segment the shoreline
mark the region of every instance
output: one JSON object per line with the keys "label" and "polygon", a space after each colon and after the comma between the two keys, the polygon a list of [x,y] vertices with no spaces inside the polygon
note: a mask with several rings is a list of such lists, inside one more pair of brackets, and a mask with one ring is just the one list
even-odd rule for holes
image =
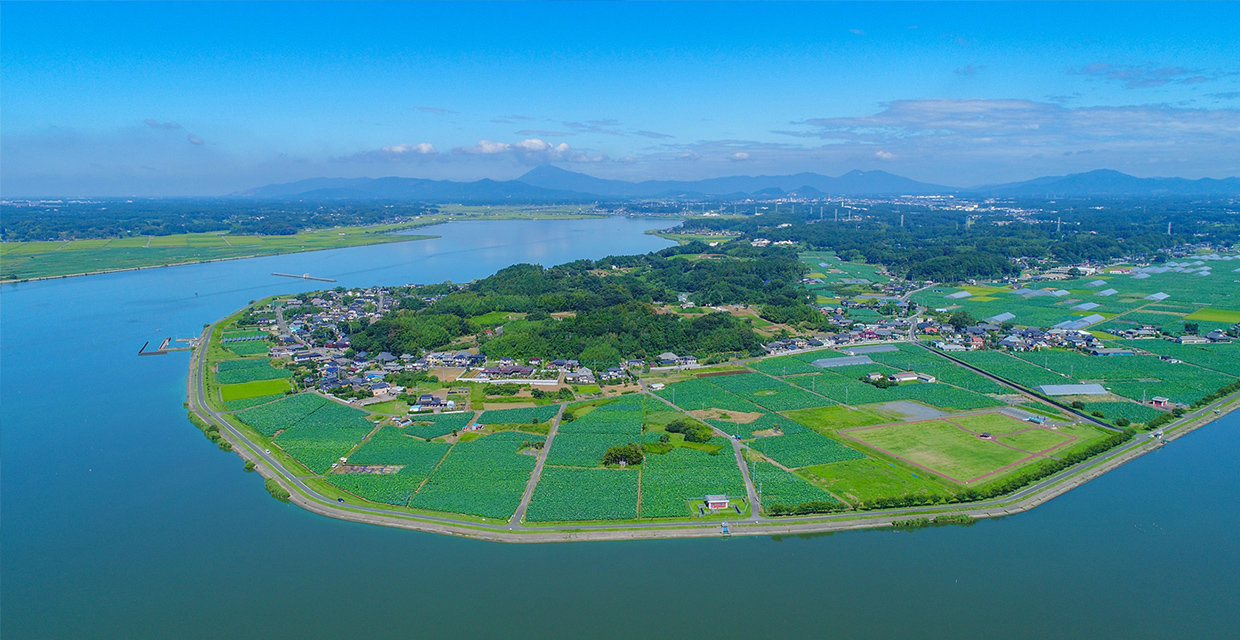
{"label": "shoreline", "polygon": [[[422,235],[412,234],[407,239],[378,242],[336,247],[327,247],[294,251],[278,251],[238,256],[224,257],[154,265],[148,265],[65,274],[14,279],[0,280],[0,285],[13,284],[117,273],[143,270],[167,268],[199,264],[304,253],[368,246],[379,244],[386,244],[433,239],[441,237],[437,235]],[[408,229],[416,229],[422,226],[433,226],[443,222],[437,222],[429,224],[413,226]]]}
{"label": "shoreline", "polygon": [[456,520],[448,513],[441,517],[406,514],[381,507],[338,503],[317,493],[270,455],[264,453],[231,424],[217,416],[205,403],[205,350],[212,331],[221,320],[205,327],[198,347],[192,351],[186,389],[189,410],[219,429],[220,433],[232,446],[233,452],[246,461],[253,462],[261,477],[273,479],[290,494],[289,502],[317,514],[348,521],[503,543],[536,543],[818,534],[865,529],[889,528],[905,521],[948,515],[968,515],[976,520],[1008,516],[1028,511],[1221,418],[1240,408],[1240,392],[1227,396],[1181,418],[1180,422],[1160,429],[1164,434],[1162,441],[1147,436],[1155,431],[1140,432],[1125,444],[1027,486],[1010,495],[974,503],[961,503],[773,519],[757,515],[730,523],[728,533],[722,533],[720,521],[698,524],[688,521],[637,523],[623,520],[610,524],[531,525],[517,521],[494,525]]}

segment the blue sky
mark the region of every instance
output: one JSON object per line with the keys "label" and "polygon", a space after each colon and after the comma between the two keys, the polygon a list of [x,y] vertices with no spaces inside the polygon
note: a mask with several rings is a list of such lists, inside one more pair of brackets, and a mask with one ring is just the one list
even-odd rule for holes
{"label": "blue sky", "polygon": [[880,169],[934,183],[963,187],[1108,167],[1141,176],[1225,177],[1240,174],[1240,6],[1234,3],[1036,4],[989,3],[795,4],[515,3],[476,4],[5,3],[0,24],[0,193],[7,197],[34,195],[212,195],[308,177],[402,176],[444,179],[513,178],[544,162],[606,178],[639,179]]}

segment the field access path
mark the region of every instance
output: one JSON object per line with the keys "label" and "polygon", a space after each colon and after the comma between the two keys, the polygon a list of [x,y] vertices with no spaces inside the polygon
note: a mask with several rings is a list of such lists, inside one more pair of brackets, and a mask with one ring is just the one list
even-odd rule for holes
{"label": "field access path", "polygon": [[543,447],[539,452],[535,468],[532,473],[520,503],[509,524],[509,529],[513,529],[523,524],[524,517],[536,485],[539,480],[553,441],[558,432],[558,428],[567,404],[561,403],[559,410],[553,419]]}
{"label": "field access path", "polygon": [[[515,517],[505,523],[489,524],[448,516],[436,516],[337,502],[317,492],[229,422],[224,414],[212,410],[205,401],[206,353],[216,322],[206,327],[191,356],[187,388],[190,411],[219,428],[222,436],[233,445],[233,452],[248,461],[254,462],[261,476],[274,479],[290,493],[290,501],[310,511],[337,519],[500,542],[520,543],[710,537],[721,536],[719,522],[702,523],[685,520],[665,522],[625,522],[609,524],[528,526]],[[1003,517],[1029,510],[1165,444],[1163,440],[1137,437],[1112,450],[1032,484],[1006,497],[964,504],[931,506],[770,519],[755,516],[731,523],[728,535],[789,535],[888,527],[898,522],[944,514],[965,514],[977,518]],[[1218,416],[1240,408],[1240,391],[1182,417],[1162,429],[1168,442],[1215,420]],[[732,442],[754,507],[758,504],[738,442]],[[531,496],[536,480],[532,478],[522,502]]]}

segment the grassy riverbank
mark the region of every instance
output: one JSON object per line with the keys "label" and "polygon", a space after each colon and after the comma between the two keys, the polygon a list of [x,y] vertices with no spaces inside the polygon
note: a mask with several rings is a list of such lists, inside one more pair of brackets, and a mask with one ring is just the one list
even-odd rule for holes
{"label": "grassy riverbank", "polygon": [[429,222],[323,229],[288,235],[233,236],[218,232],[50,242],[0,242],[0,279],[5,282],[70,276],[213,261],[428,239],[436,236],[393,233],[443,221],[436,219]]}

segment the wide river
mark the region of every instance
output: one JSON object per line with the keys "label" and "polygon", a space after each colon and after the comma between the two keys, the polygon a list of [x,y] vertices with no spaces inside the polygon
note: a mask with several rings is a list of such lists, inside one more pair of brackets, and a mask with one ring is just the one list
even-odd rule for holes
{"label": "wide river", "polygon": [[517,262],[556,263],[655,250],[668,242],[642,233],[668,221],[612,220],[467,222],[436,227],[441,239],[11,285],[0,287],[0,505],[0,617],[4,638],[691,638],[1240,638],[1240,411],[1027,513],[974,525],[905,532],[875,531],[817,536],[528,545],[495,544],[352,523],[319,516],[271,499],[258,475],[243,473],[239,457],[221,452],[185,420],[186,353],[137,358],[142,342],[197,335],[202,326],[262,296],[332,286],[270,276],[275,271],[335,278],[344,286],[471,280]]}

